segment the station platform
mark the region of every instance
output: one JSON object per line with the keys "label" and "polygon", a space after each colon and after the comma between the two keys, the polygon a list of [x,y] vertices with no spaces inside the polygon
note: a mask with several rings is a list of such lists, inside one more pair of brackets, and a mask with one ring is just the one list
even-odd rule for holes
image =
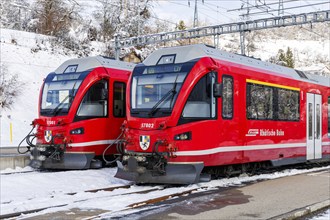
{"label": "station platform", "polygon": [[[0,170],[4,170],[8,168],[13,169],[14,169],[17,167],[22,167],[20,168],[26,167],[29,163],[30,161],[29,154],[19,154],[17,151],[17,147],[1,147],[0,150]],[[25,150],[23,146],[21,150],[24,152]]]}
{"label": "station platform", "polygon": [[[330,209],[330,170],[329,170],[284,177],[276,179],[257,182],[240,187],[227,188],[205,193],[205,195],[196,197],[188,197],[184,200],[180,201],[173,200],[169,202],[164,202],[165,209],[154,210],[149,213],[148,211],[139,213],[142,219],[185,219],[194,219],[241,220],[258,219],[285,220],[302,219],[302,217],[319,210]],[[124,216],[129,218],[132,216]]]}

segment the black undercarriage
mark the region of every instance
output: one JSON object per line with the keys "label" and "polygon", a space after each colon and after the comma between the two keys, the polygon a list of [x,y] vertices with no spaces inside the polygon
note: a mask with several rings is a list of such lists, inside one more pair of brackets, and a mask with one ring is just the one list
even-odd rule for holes
{"label": "black undercarriage", "polygon": [[237,176],[242,174],[251,175],[255,175],[274,172],[282,170],[295,168],[297,169],[301,168],[305,169],[311,167],[322,166],[330,164],[330,155],[317,160],[307,161],[306,157],[290,158],[284,158],[280,160],[265,161],[249,163],[218,166],[214,166],[204,167],[204,163],[167,163],[166,155],[141,154],[137,155],[125,155],[122,161],[117,161],[118,169],[116,177],[136,182],[137,183],[150,183],[173,184],[188,184],[207,181],[211,179],[225,178]]}

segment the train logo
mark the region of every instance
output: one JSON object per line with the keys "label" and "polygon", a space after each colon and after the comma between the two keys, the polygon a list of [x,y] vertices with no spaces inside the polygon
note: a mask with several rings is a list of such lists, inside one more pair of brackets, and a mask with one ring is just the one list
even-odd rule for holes
{"label": "train logo", "polygon": [[259,129],[249,129],[248,134],[247,132],[246,136],[257,136],[259,133]]}
{"label": "train logo", "polygon": [[149,148],[150,144],[150,136],[146,136],[142,135],[141,137],[140,135],[140,146],[142,150],[147,150]]}
{"label": "train logo", "polygon": [[49,143],[52,139],[52,131],[50,130],[45,130],[44,134],[44,138],[47,143]]}

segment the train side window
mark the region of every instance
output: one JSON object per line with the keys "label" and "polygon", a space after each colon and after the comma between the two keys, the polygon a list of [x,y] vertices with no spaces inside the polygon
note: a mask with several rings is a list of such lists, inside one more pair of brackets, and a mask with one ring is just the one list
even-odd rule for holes
{"label": "train side window", "polygon": [[125,117],[126,115],[126,104],[125,106],[126,100],[126,84],[122,82],[116,82],[114,83],[113,98],[113,113],[114,117]]}
{"label": "train side window", "polygon": [[313,138],[313,105],[314,104],[310,103],[308,105],[308,130],[309,140],[312,140]]}
{"label": "train side window", "polygon": [[330,97],[328,97],[328,137],[330,137]]}
{"label": "train side window", "polygon": [[195,86],[190,94],[183,110],[182,115],[183,123],[200,120],[211,119],[216,117],[216,102],[213,96],[213,85],[216,78],[215,73],[212,72],[202,77],[199,81]]}
{"label": "train side window", "polygon": [[284,89],[278,88],[274,88],[277,92],[277,103],[276,107],[277,113],[277,119],[281,120],[292,121],[299,121],[300,117],[299,106],[299,102],[300,98],[299,97],[300,93],[297,91]]}
{"label": "train side window", "polygon": [[316,107],[316,139],[320,139],[321,131],[320,132],[321,124],[321,111],[320,104],[317,104]]}
{"label": "train side window", "polygon": [[78,109],[77,114],[77,120],[78,120],[101,117],[106,117],[108,114],[108,84],[106,80],[100,80],[90,87],[90,88],[85,95]]}
{"label": "train side window", "polygon": [[233,79],[231,76],[225,75],[224,74],[222,81],[223,85],[222,104],[222,117],[226,119],[232,119],[233,117]]}
{"label": "train side window", "polygon": [[273,88],[271,87],[266,86],[257,84],[247,83],[247,118],[250,119],[269,120],[274,119],[273,100]]}

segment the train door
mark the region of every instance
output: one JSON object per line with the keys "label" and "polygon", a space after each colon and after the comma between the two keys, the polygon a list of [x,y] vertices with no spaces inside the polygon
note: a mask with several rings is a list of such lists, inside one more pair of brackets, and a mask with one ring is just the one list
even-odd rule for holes
{"label": "train door", "polygon": [[307,129],[307,153],[306,151],[307,160],[319,159],[322,158],[322,127],[321,123],[322,115],[322,110],[321,112],[322,106],[321,95],[307,93],[307,104],[306,109],[307,115],[306,113]]}

